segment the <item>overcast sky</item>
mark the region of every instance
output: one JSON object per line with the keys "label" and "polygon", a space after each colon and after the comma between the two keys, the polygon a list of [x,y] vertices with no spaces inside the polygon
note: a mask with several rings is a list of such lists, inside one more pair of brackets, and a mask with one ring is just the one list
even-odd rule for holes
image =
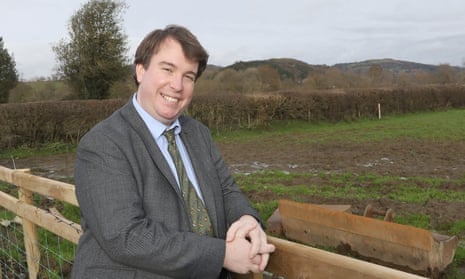
{"label": "overcast sky", "polygon": [[[149,31],[174,23],[186,26],[196,35],[210,54],[209,64],[225,66],[238,61],[259,60],[273,58],[295,58],[311,64],[333,65],[339,63],[363,61],[369,59],[390,58],[436,65],[445,63],[455,66],[463,66],[465,59],[465,1],[461,0],[264,0],[243,0],[225,1],[211,0],[183,1],[125,0],[129,7],[123,14],[123,27],[129,41],[130,50],[128,54],[131,61],[138,43]],[[72,16],[87,0],[0,0],[0,34],[9,52],[13,53],[21,79],[52,76],[56,63],[55,56],[51,48],[61,39],[68,37],[68,22]]]}

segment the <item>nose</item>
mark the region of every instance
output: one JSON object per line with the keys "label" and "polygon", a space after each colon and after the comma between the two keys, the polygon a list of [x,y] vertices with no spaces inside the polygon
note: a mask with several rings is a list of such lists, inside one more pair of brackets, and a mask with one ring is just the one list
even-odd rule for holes
{"label": "nose", "polygon": [[181,75],[173,75],[171,79],[170,84],[171,88],[176,91],[181,91],[183,88],[183,76]]}

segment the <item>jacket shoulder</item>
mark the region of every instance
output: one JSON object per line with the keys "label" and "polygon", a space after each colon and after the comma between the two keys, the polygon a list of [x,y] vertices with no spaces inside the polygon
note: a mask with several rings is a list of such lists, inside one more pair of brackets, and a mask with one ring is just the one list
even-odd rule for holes
{"label": "jacket shoulder", "polygon": [[81,140],[86,140],[86,138],[92,138],[106,136],[114,138],[124,138],[128,136],[128,131],[132,130],[136,130],[140,128],[147,129],[132,103],[132,101],[130,101],[124,105],[120,108],[113,112],[110,116],[103,120],[98,123],[89,130],[84,136]]}

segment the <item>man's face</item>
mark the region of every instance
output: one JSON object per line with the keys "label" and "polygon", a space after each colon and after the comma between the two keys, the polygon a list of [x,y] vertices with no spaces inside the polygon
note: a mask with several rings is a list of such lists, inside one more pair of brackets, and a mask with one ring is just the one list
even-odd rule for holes
{"label": "man's face", "polygon": [[136,65],[136,74],[139,84],[137,96],[137,100],[141,107],[153,117],[168,126],[179,117],[192,100],[196,75],[198,68],[198,63],[187,59],[184,54],[181,45],[175,40],[168,38],[161,44],[157,53],[152,56],[150,63],[146,70],[141,63]]}

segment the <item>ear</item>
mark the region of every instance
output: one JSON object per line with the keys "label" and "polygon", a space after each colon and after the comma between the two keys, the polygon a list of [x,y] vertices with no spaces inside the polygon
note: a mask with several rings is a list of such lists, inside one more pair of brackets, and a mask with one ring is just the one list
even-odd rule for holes
{"label": "ear", "polygon": [[137,82],[140,83],[145,73],[145,69],[143,65],[144,64],[137,64],[135,70],[136,70],[136,74]]}

